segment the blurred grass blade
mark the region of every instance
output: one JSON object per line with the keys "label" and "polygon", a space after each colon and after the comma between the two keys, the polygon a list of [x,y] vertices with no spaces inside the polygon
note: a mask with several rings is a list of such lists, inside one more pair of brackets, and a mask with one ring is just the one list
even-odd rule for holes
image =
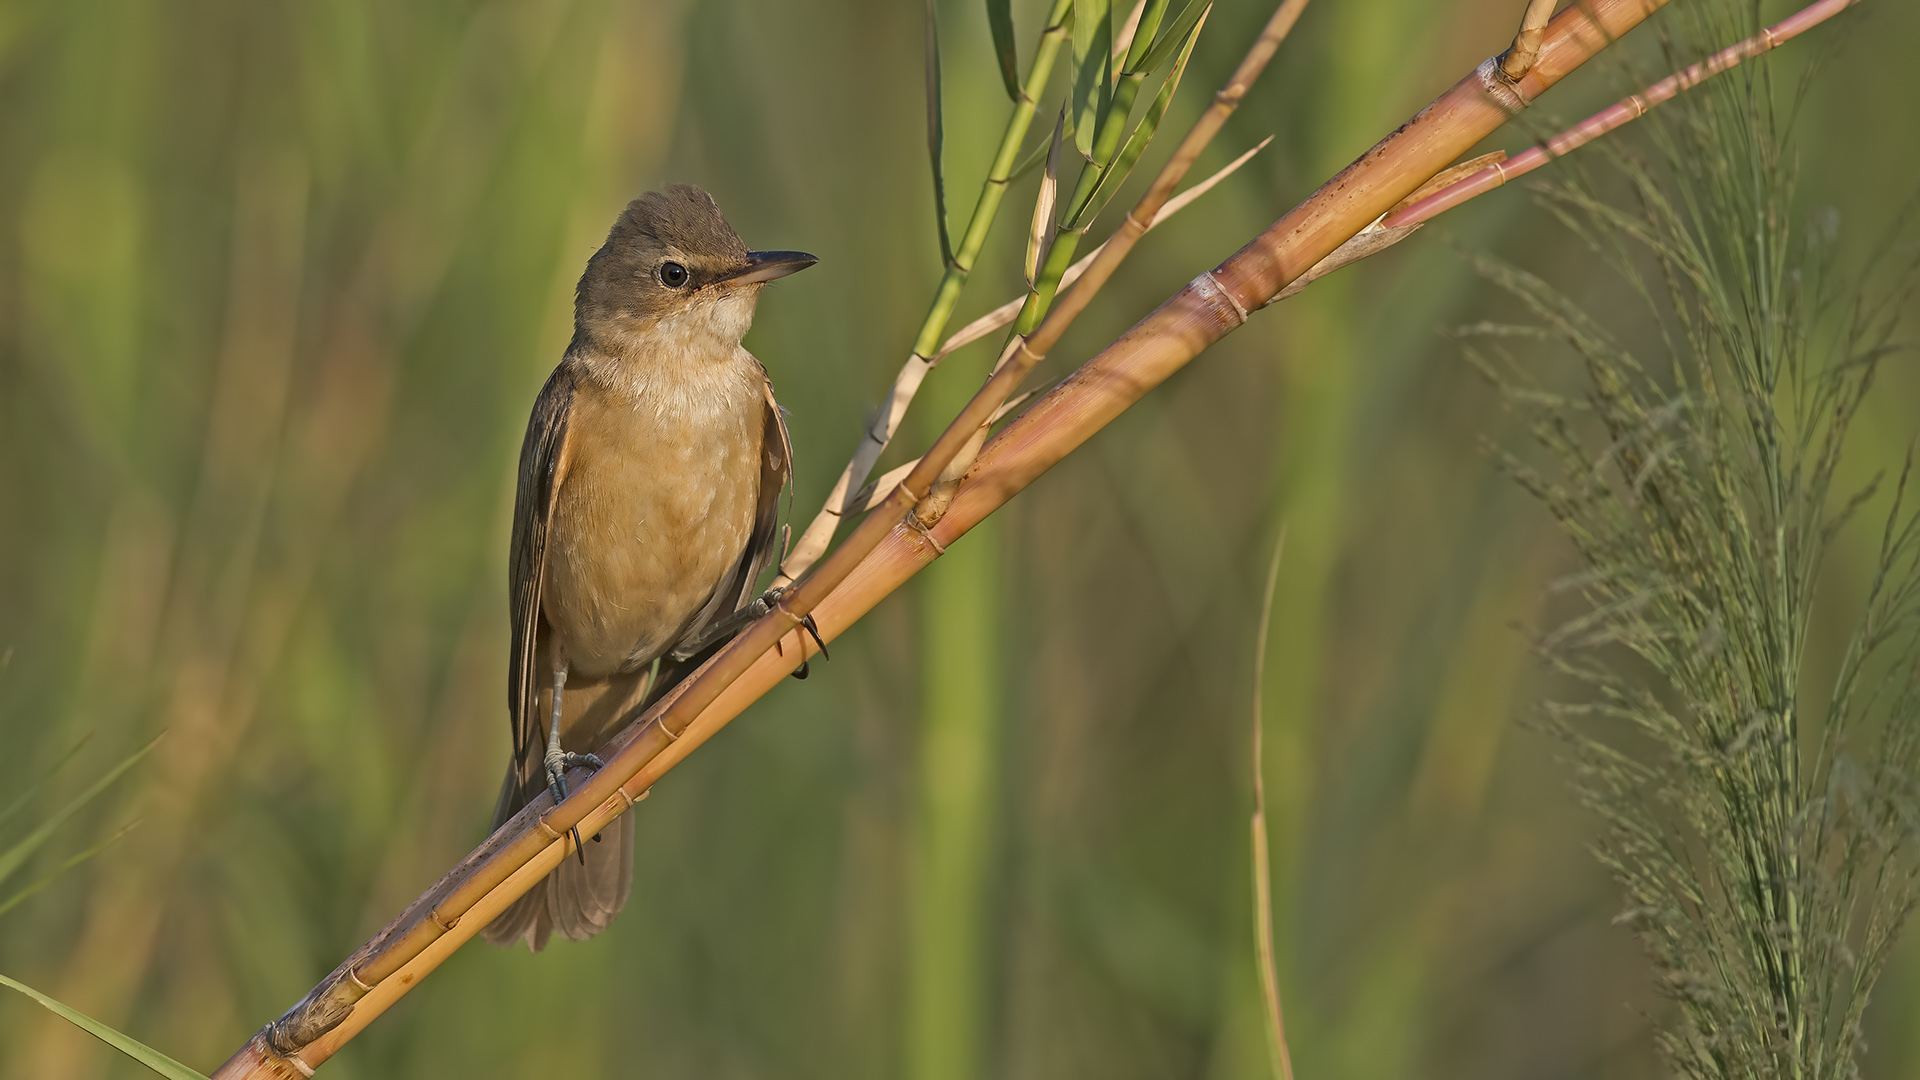
{"label": "blurred grass blade", "polygon": [[1176,49],[1180,48],[1188,33],[1201,19],[1211,5],[1210,0],[1189,0],[1188,4],[1159,37],[1136,67],[1140,70],[1151,72],[1167,59]]}
{"label": "blurred grass blade", "polygon": [[157,737],[103,776],[84,792],[50,817],[25,838],[11,848],[0,854],[0,883],[4,881],[20,868],[52,834],[59,827],[149,753],[158,741]]}
{"label": "blurred grass blade", "polygon": [[988,20],[992,39],[1005,89],[1012,100],[1018,103],[1022,93],[1011,9],[1011,0],[987,0],[986,4]]}
{"label": "blurred grass blade", "polygon": [[1179,43],[1180,50],[1173,66],[1155,99],[1111,165],[1106,169],[1081,205],[1070,209],[1068,220],[1072,225],[1093,220],[1118,189],[1153,139],[1183,76],[1210,5],[1201,5],[1200,18],[1190,25]]}
{"label": "blurred grass blade", "polygon": [[60,866],[0,903],[0,916],[39,892],[60,877],[115,843],[139,824],[139,818],[120,829],[106,839],[64,861]]}
{"label": "blurred grass blade", "polygon": [[1266,1012],[1265,1023],[1273,1080],[1294,1080],[1285,1032],[1278,987],[1277,964],[1273,938],[1270,853],[1264,785],[1263,710],[1264,670],[1274,597],[1287,534],[1283,524],[1269,566],[1255,644],[1251,720],[1251,759],[1253,807],[1250,826],[1252,851],[1256,960]]}
{"label": "blurred grass blade", "polygon": [[1055,127],[1046,161],[1046,167],[1037,197],[1025,258],[1025,275],[1030,288],[1033,284],[1046,257],[1050,237],[1053,232],[1053,218],[1058,188],[1058,160],[1064,134],[1065,110],[1063,106]]}
{"label": "blurred grass blade", "polygon": [[156,1073],[171,1080],[209,1080],[205,1075],[138,1041],[13,979],[0,974],[0,983],[36,1001],[47,1009]]}
{"label": "blurred grass blade", "polygon": [[5,808],[0,810],[0,824],[31,803],[45,786],[66,764],[72,760],[91,738],[90,734],[82,737],[54,763],[45,769],[39,770],[37,776],[17,798]]}
{"label": "blurred grass blade", "polygon": [[944,189],[943,148],[944,135],[938,22],[934,0],[925,0],[925,19],[927,136],[934,190],[935,210],[943,267],[952,266],[954,261]]}
{"label": "blurred grass blade", "polygon": [[1111,9],[1109,0],[1074,0],[1072,92],[1073,100],[1075,145],[1082,156],[1092,158],[1094,139],[1104,120],[1112,101]]}

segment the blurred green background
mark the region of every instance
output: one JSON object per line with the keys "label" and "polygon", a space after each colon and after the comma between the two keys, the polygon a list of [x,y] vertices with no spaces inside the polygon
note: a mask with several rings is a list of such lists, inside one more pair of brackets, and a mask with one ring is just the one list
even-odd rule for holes
{"label": "blurred green background", "polygon": [[[136,818],[132,834],[0,920],[0,969],[209,1070],[482,837],[503,760],[504,561],[514,459],[531,399],[567,340],[576,275],[627,198],[669,181],[709,187],[751,246],[812,250],[821,266],[769,290],[749,340],[793,414],[800,513],[815,509],[907,348],[940,271],[924,149],[920,3],[276,0],[0,0],[0,655],[0,802],[88,734],[49,803],[165,729],[157,753],[65,830],[36,873]],[[1301,1077],[1640,1077],[1656,1071],[1646,1013],[1660,1008],[1547,740],[1515,723],[1551,686],[1516,627],[1540,624],[1543,586],[1570,563],[1550,520],[1489,466],[1481,440],[1517,441],[1513,421],[1437,329],[1511,311],[1466,269],[1444,236],[1527,264],[1626,325],[1641,314],[1519,190],[1505,190],[1251,322],[1129,413],[842,640],[809,682],[787,682],[660,786],[638,813],[639,877],[628,911],[603,938],[534,956],[471,945],[326,1067],[334,1077],[1257,1077],[1266,1068],[1251,944],[1247,722],[1259,583],[1280,520],[1288,524],[1265,700],[1282,993]],[[1055,377],[1241,243],[1506,40],[1520,0],[1318,0],[1200,169],[1278,136],[1244,171],[1146,242],[1048,365]],[[1920,7],[1878,0],[1793,48],[1787,70],[1823,60],[1801,128],[1806,206],[1837,205],[1855,242],[1874,238],[1920,174],[1911,118]],[[978,0],[943,0],[949,200],[962,223],[1007,110]],[[0,1076],[48,1080],[142,1074],[19,998],[0,999]],[[1871,1012],[1869,1076],[1920,1076],[1920,949],[1907,944]],[[1265,22],[1266,4],[1222,3],[1209,22],[1148,174]],[[1920,384],[1904,361],[1883,378],[1853,457],[1856,478],[1895,458],[1911,433]],[[1015,294],[1033,179],[1014,189],[958,320]],[[890,461],[917,450],[985,370],[986,345],[940,368]],[[1545,100],[1570,120],[1654,69],[1643,40]],[[1845,594],[1872,536],[1856,531],[1832,571]],[[1016,3],[1023,65],[1042,12]]]}

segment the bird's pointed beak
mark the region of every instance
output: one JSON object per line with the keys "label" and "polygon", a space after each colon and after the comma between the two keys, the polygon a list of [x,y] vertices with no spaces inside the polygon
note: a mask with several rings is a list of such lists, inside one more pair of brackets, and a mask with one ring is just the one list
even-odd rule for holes
{"label": "bird's pointed beak", "polygon": [[746,264],[719,281],[731,284],[762,283],[792,274],[811,266],[818,261],[816,257],[808,253],[796,251],[757,251],[748,253]]}

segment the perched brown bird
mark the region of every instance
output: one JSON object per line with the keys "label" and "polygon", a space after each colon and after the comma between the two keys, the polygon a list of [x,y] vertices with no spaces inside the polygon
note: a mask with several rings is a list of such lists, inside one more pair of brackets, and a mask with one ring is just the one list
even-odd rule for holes
{"label": "perched brown bird", "polygon": [[[520,459],[509,566],[512,627],[508,698],[514,752],[493,818],[496,829],[545,789],[565,797],[568,767],[601,765],[590,752],[694,664],[756,594],[756,580],[777,555],[777,499],[790,473],[790,447],[765,369],[741,345],[764,283],[813,265],[815,257],[796,251],[749,252],[707,192],[679,184],[632,201],[588,263],[577,289],[573,340],[534,404]],[[554,932],[579,941],[606,929],[629,895],[632,873],[632,818],[626,815],[588,845],[481,931],[495,945],[523,941],[538,952]]]}

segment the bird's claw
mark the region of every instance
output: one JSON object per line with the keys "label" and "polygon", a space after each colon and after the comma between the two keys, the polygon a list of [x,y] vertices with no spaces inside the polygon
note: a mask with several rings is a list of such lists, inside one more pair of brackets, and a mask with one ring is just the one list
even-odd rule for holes
{"label": "bird's claw", "polygon": [[[813,615],[809,613],[801,617],[799,625],[812,639],[822,657],[830,661],[830,656]],[[805,680],[810,674],[809,662],[804,658],[801,663],[792,673],[792,677],[798,680]]]}
{"label": "bird's claw", "polygon": [[[551,748],[544,759],[545,769],[554,803],[557,806],[568,797],[569,791],[566,775],[568,769],[577,766],[584,766],[596,771],[604,767],[604,761],[594,754],[569,752]],[[583,845],[578,827],[569,829],[578,856],[583,866],[585,862]]]}
{"label": "bird's claw", "polygon": [[800,618],[800,627],[805,630],[814,642],[823,659],[830,660],[830,656],[814,617],[810,612]]}

